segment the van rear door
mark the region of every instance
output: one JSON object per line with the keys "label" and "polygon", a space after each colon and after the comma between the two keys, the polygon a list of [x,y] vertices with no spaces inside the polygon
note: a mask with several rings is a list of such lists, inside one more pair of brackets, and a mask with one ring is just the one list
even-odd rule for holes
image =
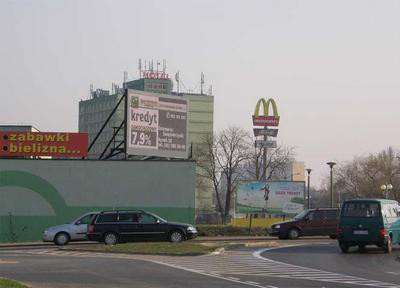
{"label": "van rear door", "polygon": [[344,242],[379,242],[381,238],[380,234],[380,230],[383,226],[380,203],[375,201],[352,201],[344,203],[341,213],[339,226],[342,230]]}

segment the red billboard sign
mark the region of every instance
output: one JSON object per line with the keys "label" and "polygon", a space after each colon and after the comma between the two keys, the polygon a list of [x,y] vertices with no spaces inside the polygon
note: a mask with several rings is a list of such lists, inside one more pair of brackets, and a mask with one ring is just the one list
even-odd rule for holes
{"label": "red billboard sign", "polygon": [[0,156],[15,157],[38,156],[48,156],[68,158],[73,157],[83,157],[87,156],[88,150],[88,133],[72,133],[50,132],[32,132],[10,131],[5,131],[0,133]]}
{"label": "red billboard sign", "polygon": [[278,126],[280,117],[278,116],[253,116],[253,125],[256,126]]}

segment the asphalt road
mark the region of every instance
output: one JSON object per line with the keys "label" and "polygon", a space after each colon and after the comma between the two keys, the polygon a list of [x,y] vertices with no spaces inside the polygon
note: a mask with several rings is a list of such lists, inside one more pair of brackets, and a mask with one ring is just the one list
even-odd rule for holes
{"label": "asphalt road", "polygon": [[299,266],[317,269],[346,275],[350,275],[367,279],[393,283],[400,285],[400,246],[394,246],[392,254],[385,254],[382,249],[372,246],[367,246],[367,251],[363,252],[359,251],[357,247],[350,248],[350,253],[346,254],[341,253],[336,241],[331,241],[324,244],[318,244],[297,246],[270,250],[263,252],[260,256],[276,261],[293,264]]}
{"label": "asphalt road", "polygon": [[81,288],[139,287],[159,288],[202,287],[243,287],[243,284],[228,281],[214,277],[210,277],[145,261],[120,259],[98,258],[58,257],[42,255],[44,256],[27,257],[21,256],[14,257],[0,257],[6,264],[0,264],[0,277],[5,277],[17,280],[27,284],[33,288],[57,288],[72,287]]}
{"label": "asphalt road", "polygon": [[388,255],[375,248],[369,248],[368,253],[359,253],[355,250],[348,254],[341,254],[335,241],[327,240],[286,241],[286,243],[302,246],[296,246],[255,252],[256,248],[228,251],[221,255],[214,255],[195,257],[150,256],[97,254],[68,251],[61,251],[55,248],[37,249],[0,249],[0,276],[17,280],[27,284],[32,288],[99,287],[189,287],[193,288],[212,287],[266,287],[270,288],[303,287],[335,288],[340,287],[371,287],[400,288],[400,262],[396,260],[400,253],[400,249],[396,246],[392,255]]}

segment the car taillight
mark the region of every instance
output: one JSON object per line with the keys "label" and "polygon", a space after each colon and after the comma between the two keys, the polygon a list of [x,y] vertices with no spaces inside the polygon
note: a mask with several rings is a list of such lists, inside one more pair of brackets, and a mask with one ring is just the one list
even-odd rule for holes
{"label": "car taillight", "polygon": [[379,232],[380,237],[383,238],[385,237],[386,233],[385,229],[383,228],[381,228]]}
{"label": "car taillight", "polygon": [[341,235],[343,233],[343,229],[341,227],[337,227],[337,235]]}
{"label": "car taillight", "polygon": [[95,229],[93,228],[95,228],[94,225],[88,225],[88,233],[93,233]]}

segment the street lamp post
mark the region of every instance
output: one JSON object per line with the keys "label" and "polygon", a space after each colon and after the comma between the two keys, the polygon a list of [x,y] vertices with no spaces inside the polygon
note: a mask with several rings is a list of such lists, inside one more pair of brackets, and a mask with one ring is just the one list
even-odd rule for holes
{"label": "street lamp post", "polygon": [[391,192],[389,191],[393,189],[393,185],[391,184],[382,184],[384,185],[380,185],[382,186],[380,187],[385,196],[385,199],[388,199],[388,193]]}
{"label": "street lamp post", "polygon": [[333,208],[333,166],[337,164],[334,162],[327,162],[327,164],[330,168],[330,207]]}
{"label": "street lamp post", "polygon": [[306,170],[308,174],[308,180],[307,195],[307,208],[309,209],[311,208],[310,201],[310,174],[312,170],[313,169],[306,169]]}

